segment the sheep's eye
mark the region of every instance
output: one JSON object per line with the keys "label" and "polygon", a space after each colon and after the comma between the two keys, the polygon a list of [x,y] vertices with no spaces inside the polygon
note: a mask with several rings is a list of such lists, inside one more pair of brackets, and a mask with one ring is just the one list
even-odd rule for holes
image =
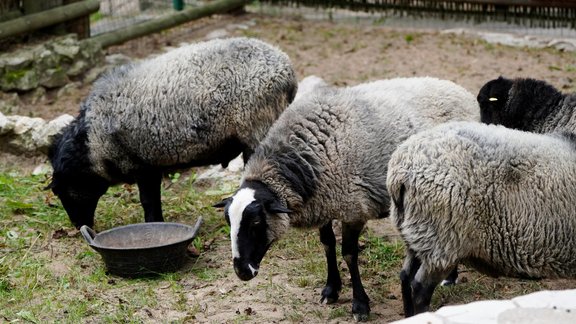
{"label": "sheep's eye", "polygon": [[489,101],[494,102],[494,101],[498,101],[498,98],[494,97],[489,98]]}

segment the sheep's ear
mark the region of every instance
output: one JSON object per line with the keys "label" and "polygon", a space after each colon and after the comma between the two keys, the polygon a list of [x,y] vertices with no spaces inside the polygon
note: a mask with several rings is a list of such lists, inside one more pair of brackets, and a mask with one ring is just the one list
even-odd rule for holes
{"label": "sheep's ear", "polygon": [[292,210],[289,209],[281,205],[278,201],[275,201],[271,203],[268,209],[269,212],[276,213],[292,213]]}
{"label": "sheep's ear", "polygon": [[221,201],[213,205],[212,206],[212,207],[217,208],[221,208],[225,207],[232,198],[233,197],[227,197],[229,198],[225,198]]}

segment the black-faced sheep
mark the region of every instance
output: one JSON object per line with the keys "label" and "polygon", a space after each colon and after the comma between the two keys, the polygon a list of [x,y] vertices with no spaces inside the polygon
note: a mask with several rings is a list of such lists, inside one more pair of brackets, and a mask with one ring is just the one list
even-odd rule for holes
{"label": "black-faced sheep", "polygon": [[576,173],[576,138],[572,133],[543,135],[515,130],[499,126],[460,122],[446,124],[414,135],[398,147],[390,159],[387,180],[388,191],[392,200],[391,217],[406,245],[407,254],[401,274],[402,291],[405,315],[410,316],[427,310],[435,287],[458,263],[466,264],[488,275],[530,278],[555,277],[576,277],[576,219],[574,212],[576,201],[576,182],[573,178]]}
{"label": "black-faced sheep", "polygon": [[52,182],[49,186],[60,199],[74,226],[93,225],[95,208],[99,199],[111,185],[119,183],[137,183],[146,221],[163,221],[160,196],[162,174],[170,170],[212,164],[226,164],[242,152],[246,161],[275,120],[294,98],[297,87],[297,80],[289,58],[280,50],[259,40],[244,38],[232,38],[197,43],[174,50],[154,58],[118,68],[98,80],[82,105],[79,116],[57,137],[50,150],[49,157],[54,169]]}
{"label": "black-faced sheep", "polygon": [[230,225],[232,254],[235,271],[240,279],[249,280],[256,276],[262,259],[270,246],[286,232],[290,226],[305,228],[319,228],[327,262],[327,282],[321,294],[321,302],[332,303],[338,299],[342,284],[336,260],[336,241],[332,226],[333,219],[342,221],[342,254],[348,266],[353,286],[353,314],[356,319],[365,320],[370,312],[369,299],[362,285],[357,262],[358,254],[358,238],[367,220],[388,217],[389,199],[385,184],[388,159],[395,148],[411,134],[449,120],[478,120],[478,107],[474,96],[463,88],[449,81],[427,78],[401,78],[379,81],[348,88],[319,87],[297,100],[284,112],[246,165],[240,188],[233,196],[214,206],[225,207],[225,216]]}
{"label": "black-faced sheep", "polygon": [[538,133],[544,133],[556,131],[576,132],[576,94],[563,94],[551,85],[544,81],[526,78],[509,79],[501,77],[486,83],[481,89],[477,97],[481,111],[481,121],[488,124],[500,124],[506,127]]}

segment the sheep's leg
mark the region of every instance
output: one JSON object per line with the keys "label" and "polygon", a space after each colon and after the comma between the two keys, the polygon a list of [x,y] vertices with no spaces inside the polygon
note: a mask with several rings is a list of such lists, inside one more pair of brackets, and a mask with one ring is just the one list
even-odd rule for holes
{"label": "sheep's leg", "polygon": [[358,265],[358,240],[364,223],[348,224],[343,222],[342,227],[342,254],[348,266],[351,278],[353,292],[352,311],[354,318],[358,321],[363,321],[367,320],[370,312],[369,298],[365,291],[361,281]]}
{"label": "sheep's leg", "polygon": [[458,267],[456,266],[450,273],[447,278],[444,279],[441,284],[443,286],[455,285],[458,277]]}
{"label": "sheep's leg", "polygon": [[336,253],[336,239],[332,227],[332,222],[329,223],[320,228],[320,240],[324,247],[327,264],[327,279],[326,284],[321,294],[322,296],[321,303],[330,304],[336,302],[339,297],[339,293],[341,289],[342,285],[340,274],[338,269]]}
{"label": "sheep's leg", "polygon": [[450,267],[446,269],[430,269],[423,263],[418,270],[412,282],[412,289],[415,314],[428,311],[432,296],[435,289],[441,282],[445,278],[453,271],[454,267]]}
{"label": "sheep's leg", "polygon": [[412,288],[411,284],[421,264],[419,259],[415,257],[414,253],[411,249],[406,249],[406,256],[404,262],[403,267],[400,273],[401,287],[403,303],[405,317],[409,317],[414,315],[414,306],[412,292]]}
{"label": "sheep's leg", "polygon": [[137,183],[140,193],[140,201],[144,210],[145,222],[160,222],[164,221],[162,214],[161,203],[161,191],[162,173],[158,171],[151,171],[137,178]]}
{"label": "sheep's leg", "polygon": [[244,165],[246,165],[251,156],[254,152],[254,150],[248,147],[247,147],[243,150],[242,154]]}

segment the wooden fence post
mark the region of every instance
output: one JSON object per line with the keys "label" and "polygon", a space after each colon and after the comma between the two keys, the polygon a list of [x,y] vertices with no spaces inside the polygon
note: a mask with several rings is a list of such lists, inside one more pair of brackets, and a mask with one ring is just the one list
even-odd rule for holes
{"label": "wooden fence post", "polygon": [[[72,20],[66,22],[65,26],[66,31],[77,34],[78,39],[84,39],[90,37],[90,15],[88,15]],[[83,0],[63,0],[63,5],[71,4],[72,3],[81,1]]]}

